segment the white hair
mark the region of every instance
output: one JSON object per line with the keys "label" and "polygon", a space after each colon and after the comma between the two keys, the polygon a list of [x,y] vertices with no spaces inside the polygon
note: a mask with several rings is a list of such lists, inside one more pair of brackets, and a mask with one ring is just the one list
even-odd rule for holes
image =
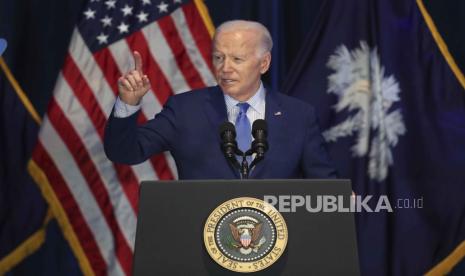
{"label": "white hair", "polygon": [[255,21],[239,20],[233,20],[224,22],[217,27],[212,41],[215,41],[218,34],[225,31],[242,30],[253,30],[258,32],[261,36],[260,43],[260,47],[261,49],[260,54],[262,55],[268,52],[271,52],[273,46],[273,42],[270,34],[268,30],[264,25],[260,23]]}

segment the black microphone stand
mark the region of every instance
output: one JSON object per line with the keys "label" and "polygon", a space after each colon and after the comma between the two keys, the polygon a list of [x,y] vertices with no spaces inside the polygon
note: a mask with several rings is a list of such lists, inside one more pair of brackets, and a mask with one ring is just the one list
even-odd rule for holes
{"label": "black microphone stand", "polygon": [[[241,178],[242,179],[248,179],[250,171],[261,161],[264,159],[264,153],[258,150],[253,148],[246,151],[247,152],[243,152],[237,148],[234,150],[234,154],[225,154],[226,157],[229,163],[236,169],[240,172]],[[250,165],[248,164],[247,157],[252,155],[256,152],[256,156],[253,160]],[[239,162],[236,157],[236,156],[241,156],[243,161]]]}
{"label": "black microphone stand", "polygon": [[[245,153],[240,150],[236,148],[235,151],[235,155],[226,155],[227,159],[232,166],[240,172],[241,179],[248,179],[251,167],[250,167],[246,158],[248,156],[253,154],[253,151],[249,150]],[[243,161],[239,162],[237,157],[235,156],[241,156]]]}
{"label": "black microphone stand", "polygon": [[[250,171],[251,171],[253,167],[251,165],[249,166],[247,159],[246,160],[247,156],[250,156],[255,152],[251,149],[250,149],[244,153],[241,154],[242,156],[241,168],[240,169],[241,175],[241,179],[248,179]],[[253,160],[251,164],[255,163],[254,162]]]}
{"label": "black microphone stand", "polygon": [[248,163],[246,159],[246,154],[243,154],[242,157],[241,167],[240,171],[241,175],[241,179],[248,179],[249,174],[249,170]]}

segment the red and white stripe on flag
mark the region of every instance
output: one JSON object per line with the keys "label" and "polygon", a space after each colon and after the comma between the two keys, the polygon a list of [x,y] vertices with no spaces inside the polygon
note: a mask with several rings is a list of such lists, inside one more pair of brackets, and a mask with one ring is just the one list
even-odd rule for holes
{"label": "red and white stripe on flag", "polygon": [[[77,258],[84,258],[94,275],[130,275],[135,236],[138,193],[138,185],[142,180],[175,179],[177,174],[173,160],[169,153],[160,154],[141,164],[133,166],[117,165],[108,160],[104,153],[102,144],[105,121],[109,116],[117,96],[117,78],[133,67],[132,51],[136,50],[141,53],[145,66],[144,70],[150,79],[153,91],[144,96],[139,122],[144,122],[160,111],[162,106],[171,95],[215,84],[211,69],[210,55],[211,47],[211,36],[198,3],[182,1],[132,0],[105,1],[91,0],[83,11],[83,15],[73,33],[66,59],[55,86],[54,92],[41,128],[37,145],[33,153],[33,160],[44,174],[67,219],[69,230],[73,231],[84,254]],[[96,2],[103,2],[98,7]]]}

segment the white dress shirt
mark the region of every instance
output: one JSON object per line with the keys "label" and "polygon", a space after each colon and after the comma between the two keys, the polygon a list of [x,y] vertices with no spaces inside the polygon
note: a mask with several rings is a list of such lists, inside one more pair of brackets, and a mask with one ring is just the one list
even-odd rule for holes
{"label": "white dress shirt", "polygon": [[[247,116],[250,122],[251,126],[255,120],[260,119],[265,119],[265,90],[261,82],[257,91],[250,99],[246,101],[250,106],[247,111]],[[228,119],[231,123],[235,124],[236,119],[241,109],[236,104],[241,103],[228,95],[224,94],[225,101],[227,110]]]}

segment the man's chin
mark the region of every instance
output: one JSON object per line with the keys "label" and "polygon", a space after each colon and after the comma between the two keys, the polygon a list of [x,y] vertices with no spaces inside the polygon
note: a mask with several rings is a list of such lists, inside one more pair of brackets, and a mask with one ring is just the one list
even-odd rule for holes
{"label": "man's chin", "polygon": [[230,86],[226,85],[227,86],[223,85],[220,85],[221,90],[222,88],[223,93],[228,95],[232,97],[234,97],[235,94],[237,94],[237,91]]}

